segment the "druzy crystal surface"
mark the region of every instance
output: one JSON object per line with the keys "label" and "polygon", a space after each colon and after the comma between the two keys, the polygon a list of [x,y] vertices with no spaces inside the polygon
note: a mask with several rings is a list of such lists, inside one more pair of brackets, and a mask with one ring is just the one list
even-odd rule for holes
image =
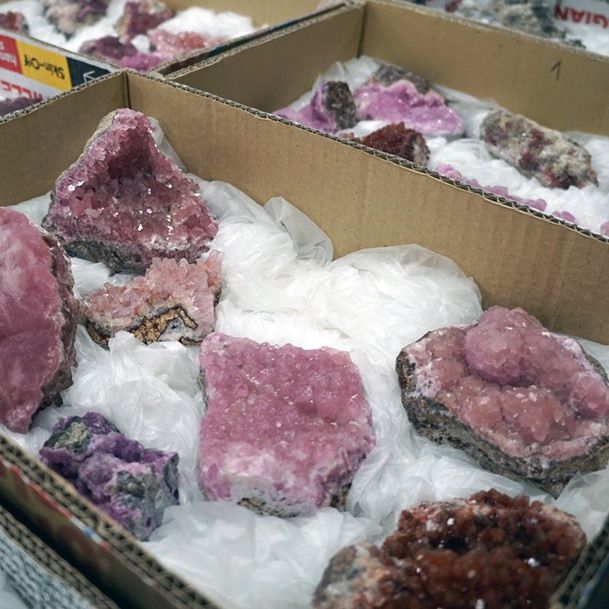
{"label": "druzy crystal surface", "polygon": [[201,423],[198,479],[200,487],[209,499],[236,502],[258,511],[280,516],[310,515],[323,506],[343,507],[352,478],[376,441],[371,426],[371,413],[362,390],[359,373],[348,353],[329,348],[306,350],[289,344],[277,346],[229,336],[216,332],[207,336],[201,346],[200,362],[207,412]]}
{"label": "druzy crystal surface", "polygon": [[177,453],[145,448],[136,440],[128,439],[112,424],[99,414],[91,412],[81,417],[73,416],[62,419],[55,426],[50,437],[40,451],[42,461],[76,487],[80,493],[140,540],[147,540],[153,531],[161,525],[165,508],[179,503],[178,490],[178,463],[179,457]]}
{"label": "druzy crystal surface", "polygon": [[609,389],[604,371],[583,350],[575,340],[548,332],[539,321],[522,310],[493,307],[483,313],[478,323],[470,326],[456,326],[435,331],[403,349],[396,362],[403,400],[409,417],[418,431],[437,441],[447,441],[471,453],[490,469],[515,477],[525,477],[556,495],[576,472],[592,471],[603,467],[608,459]]}
{"label": "druzy crystal surface", "polygon": [[0,27],[20,33],[29,33],[29,27],[26,18],[22,13],[15,11],[9,11],[5,13],[0,13]]}
{"label": "druzy crystal surface", "polygon": [[34,415],[42,407],[61,403],[60,392],[72,384],[72,367],[75,362],[74,342],[77,318],[77,303],[72,291],[74,284],[69,260],[64,250],[54,238],[36,227],[21,212],[0,207],[0,422],[13,431],[24,433],[29,429]]}
{"label": "druzy crystal surface", "polygon": [[277,110],[275,114],[283,118],[332,134],[344,129],[352,128],[357,122],[355,105],[352,94],[347,83],[340,81],[327,81],[321,83],[314,92],[310,102],[300,110],[295,110],[288,108]]}
{"label": "druzy crystal surface", "polygon": [[131,41],[135,36],[146,33],[174,16],[175,11],[158,0],[129,0],[124,4],[123,14],[115,26],[116,30],[122,42]]}
{"label": "druzy crystal surface", "polygon": [[44,15],[58,30],[69,37],[83,27],[93,25],[106,14],[110,0],[42,0]]}
{"label": "druzy crystal surface", "polygon": [[[420,80],[413,81],[406,78],[394,79],[383,77],[379,79],[375,76],[352,93],[357,109],[357,120],[382,120],[391,123],[402,123],[408,128],[430,136],[461,136],[464,131],[463,121],[457,112],[447,106],[443,96],[438,92],[430,88],[426,89]],[[399,74],[392,70],[392,75]]]}
{"label": "druzy crystal surface", "polygon": [[213,250],[206,261],[201,259],[194,263],[189,263],[185,260],[155,259],[145,275],[136,277],[121,286],[106,285],[96,292],[83,298],[81,302],[81,311],[86,320],[86,327],[92,338],[103,346],[107,346],[109,338],[121,330],[131,332],[145,344],[160,341],[176,340],[184,344],[196,344],[201,342],[206,335],[213,331],[215,322],[215,305],[221,289],[221,253]]}
{"label": "druzy crystal surface", "polygon": [[480,126],[480,136],[490,153],[510,164],[520,171],[524,176],[537,178],[541,184],[548,187],[566,189],[571,186],[582,187],[590,184],[598,185],[596,172],[591,165],[591,156],[584,147],[564,137],[560,132],[545,128],[523,116],[511,114],[502,108],[489,113]]}
{"label": "druzy crystal surface", "polygon": [[493,489],[480,492],[468,498],[442,502],[425,502],[401,513],[396,531],[388,537],[380,548],[364,542],[342,549],[332,558],[314,595],[312,606],[316,609],[391,609],[397,607],[409,609],[437,609],[441,607],[453,609],[547,609],[551,597],[584,547],[586,540],[585,535],[573,517],[547,504],[531,502],[524,496],[512,498]]}
{"label": "druzy crystal surface", "polygon": [[395,155],[425,167],[429,161],[430,151],[422,134],[411,129],[407,129],[403,123],[397,123],[384,126],[359,140],[360,143],[383,152]]}
{"label": "druzy crystal surface", "polygon": [[140,112],[124,108],[115,111],[105,117],[78,160],[58,178],[52,191],[49,211],[43,221],[43,226],[58,237],[71,255],[102,262],[117,271],[144,272],[154,258],[173,258],[194,261],[208,249],[218,227],[199,192],[196,182],[184,175],[174,162],[162,153],[153,139],[153,130],[150,120]]}

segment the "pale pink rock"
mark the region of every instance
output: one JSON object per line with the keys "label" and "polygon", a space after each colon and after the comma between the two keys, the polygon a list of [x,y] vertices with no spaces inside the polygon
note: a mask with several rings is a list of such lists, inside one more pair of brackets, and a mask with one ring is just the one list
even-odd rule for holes
{"label": "pale pink rock", "polygon": [[57,29],[69,37],[84,27],[93,25],[102,18],[106,14],[110,0],[42,0],[42,4],[44,15]]}
{"label": "pale pink rock", "polygon": [[363,392],[358,371],[347,353],[329,348],[306,350],[290,345],[277,346],[229,336],[216,332],[207,336],[202,343],[200,361],[207,412],[201,423],[198,479],[200,487],[209,499],[236,502],[261,512],[282,516],[308,515],[325,506],[343,507],[349,486],[360,465],[374,445],[375,439],[371,425],[371,413]]}
{"label": "pale pink rock", "polygon": [[73,294],[73,279],[69,260],[64,250],[53,237],[35,226],[20,212],[0,207],[0,422],[13,431],[24,433],[28,430],[37,411],[52,404],[61,404],[60,392],[72,384],[72,368],[75,364],[74,344],[78,306]]}
{"label": "pale pink rock", "polygon": [[194,263],[189,263],[185,260],[163,259],[154,259],[151,266],[144,276],[138,276],[121,286],[114,286],[108,283],[98,291],[83,298],[81,302],[81,310],[88,332],[94,340],[103,346],[107,346],[109,339],[121,330],[131,332],[145,344],[160,341],[178,341],[184,344],[199,344],[215,327],[215,307],[221,288],[221,269],[222,253],[213,250],[206,261],[201,259]]}
{"label": "pale pink rock", "polygon": [[477,324],[440,329],[404,348],[398,357],[397,366],[405,407],[416,428],[431,439],[450,442],[471,453],[493,471],[526,477],[553,492],[559,492],[577,471],[594,471],[609,461],[609,389],[606,376],[600,365],[587,355],[576,340],[547,331],[539,321],[522,310],[492,307],[484,312]]}
{"label": "pale pink rock", "polygon": [[159,28],[150,30],[147,34],[154,52],[164,57],[166,61],[180,57],[194,51],[213,47],[219,44],[223,39],[219,37],[207,35],[203,35],[195,32],[187,31],[177,33],[173,33],[163,29]]}
{"label": "pale pink rock", "polygon": [[102,262],[117,271],[144,272],[154,258],[173,258],[194,261],[209,248],[219,226],[201,196],[197,183],[186,176],[172,160],[162,154],[154,140],[152,124],[142,113],[123,107],[107,115],[86,145],[81,157],[58,178],[52,191],[49,212],[43,220],[43,226],[57,237],[71,255]]}

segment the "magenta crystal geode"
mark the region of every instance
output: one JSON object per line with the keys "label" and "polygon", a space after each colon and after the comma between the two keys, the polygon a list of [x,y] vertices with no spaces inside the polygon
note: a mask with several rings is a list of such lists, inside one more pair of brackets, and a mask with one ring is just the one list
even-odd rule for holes
{"label": "magenta crystal geode", "polygon": [[78,305],[72,291],[74,285],[69,258],[63,249],[53,237],[35,226],[20,212],[0,207],[0,422],[12,430],[23,433],[29,429],[34,415],[40,408],[61,403],[60,392],[72,384],[72,367],[75,363],[74,341],[75,337]]}
{"label": "magenta crystal geode", "polygon": [[152,124],[146,115],[124,107],[106,116],[88,142],[80,158],[58,178],[52,191],[49,211],[43,221],[43,226],[57,237],[71,255],[104,263],[116,271],[142,272],[157,258],[185,259],[192,262],[209,249],[211,241],[217,232],[218,224],[209,211],[195,181],[187,177],[172,160],[162,154],[154,140]]}
{"label": "magenta crystal geode", "polygon": [[131,332],[146,345],[153,342],[175,340],[185,344],[196,344],[201,342],[206,335],[213,331],[215,322],[215,307],[221,288],[221,267],[222,253],[213,250],[206,261],[201,259],[194,263],[189,263],[184,260],[164,259],[155,259],[145,275],[136,277],[121,286],[114,286],[108,283],[96,292],[83,298],[81,302],[81,310],[88,332],[95,341],[103,346],[107,346],[109,339],[120,330]]}
{"label": "magenta crystal geode", "polygon": [[540,322],[521,309],[508,310],[501,307],[493,307],[483,313],[478,323],[436,330],[400,351],[396,364],[404,405],[410,420],[419,433],[437,442],[447,442],[469,453],[488,469],[515,478],[525,478],[556,496],[577,472],[585,473],[603,468],[609,460],[609,388],[604,370],[573,339],[548,332]]}
{"label": "magenta crystal geode", "polygon": [[229,336],[216,332],[207,336],[202,343],[200,357],[202,381],[207,411],[201,423],[198,479],[201,489],[209,499],[236,502],[258,511],[280,516],[310,515],[323,506],[343,508],[351,481],[360,465],[375,443],[371,422],[371,412],[363,393],[359,373],[348,353],[329,348],[306,350],[289,344],[277,346]]}
{"label": "magenta crystal geode", "polygon": [[70,416],[59,421],[53,429],[51,436],[40,450],[42,461],[76,487],[79,492],[141,541],[148,539],[153,530],[161,525],[165,508],[179,503],[178,488],[178,465],[179,457],[177,453],[145,448],[138,442],[124,436],[117,428],[98,413],[90,412],[82,416]]}
{"label": "magenta crystal geode", "polygon": [[512,114],[505,110],[499,109],[491,112],[486,116],[480,127],[480,137],[490,152],[519,170],[524,176],[536,178],[546,187],[566,189],[572,186],[581,187],[598,184],[596,171],[592,168],[590,155],[584,147],[566,138],[558,131],[545,128],[522,116]]}

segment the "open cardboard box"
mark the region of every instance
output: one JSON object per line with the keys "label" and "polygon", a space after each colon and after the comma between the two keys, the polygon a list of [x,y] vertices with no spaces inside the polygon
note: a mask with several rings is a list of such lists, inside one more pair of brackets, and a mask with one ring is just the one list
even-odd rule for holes
{"label": "open cardboard box", "polygon": [[[282,195],[324,229],[334,243],[336,257],[366,247],[416,243],[450,257],[480,285],[485,305],[525,306],[552,330],[570,333],[604,343],[609,342],[609,321],[605,315],[609,286],[603,279],[609,260],[609,243],[559,223],[417,170],[391,156],[366,154],[358,147],[293,126],[225,100],[153,77],[123,71],[100,79],[0,123],[1,205],[11,205],[49,191],[58,175],[75,160],[102,117],[114,109],[127,106],[158,119],[168,139],[190,171],[204,178],[227,181],[260,203]],[[141,608],[210,607],[204,596],[186,581],[162,566],[146,549],[78,495],[73,488],[6,437],[0,436],[0,501],[16,513],[41,537],[73,562],[97,587],[121,606]],[[582,590],[599,566],[609,533],[607,529],[597,537],[557,597],[556,607],[577,608]],[[360,7],[340,14],[352,25],[351,36],[357,39],[363,15]],[[553,255],[537,256],[550,250]]]}
{"label": "open cardboard box", "polygon": [[[164,3],[176,12],[183,11],[194,6],[218,13],[224,13],[231,12],[250,19],[254,29],[251,33],[231,38],[222,43],[210,48],[190,52],[177,59],[162,64],[154,68],[154,72],[161,75],[168,74],[178,69],[186,67],[207,57],[216,55],[250,40],[254,39],[262,34],[276,31],[304,20],[331,12],[338,6],[345,4],[343,0],[284,0],[277,2],[266,0],[168,0]],[[63,46],[49,45],[60,55],[69,53]],[[89,59],[93,62],[98,61],[85,54],[84,59]],[[110,63],[115,70],[121,67]],[[37,45],[40,41],[32,40],[32,44]],[[1,0],[0,4],[7,1]]]}

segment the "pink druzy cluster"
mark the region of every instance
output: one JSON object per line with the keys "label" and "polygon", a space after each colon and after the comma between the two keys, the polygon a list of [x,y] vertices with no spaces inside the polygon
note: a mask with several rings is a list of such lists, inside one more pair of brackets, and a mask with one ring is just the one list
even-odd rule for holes
{"label": "pink druzy cluster", "polygon": [[569,338],[551,333],[537,320],[519,308],[511,310],[500,307],[493,307],[483,313],[478,323],[472,326],[458,326],[439,330],[407,348],[409,359],[416,364],[417,389],[426,397],[440,402],[484,437],[491,439],[513,456],[521,456],[537,445],[546,457],[567,458],[581,450],[586,440],[607,433],[607,414],[609,410],[609,388],[603,376],[586,356],[579,343]]}

